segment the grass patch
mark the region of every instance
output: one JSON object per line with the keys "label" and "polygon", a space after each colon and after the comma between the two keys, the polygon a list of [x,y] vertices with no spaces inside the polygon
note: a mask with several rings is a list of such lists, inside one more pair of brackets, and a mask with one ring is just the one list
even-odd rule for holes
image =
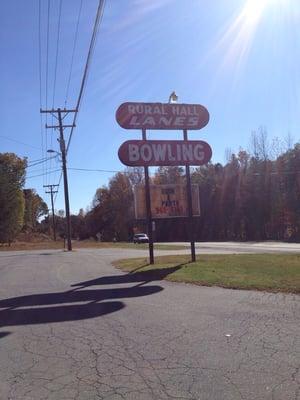
{"label": "grass patch", "polygon": [[[110,242],[98,242],[90,240],[86,240],[82,241],[72,241],[72,246],[74,249],[81,248],[96,248],[100,249],[105,248],[111,248],[132,249],[143,250],[148,249],[148,244],[137,244],[126,242],[118,242],[114,243]],[[54,241],[32,242],[16,242],[12,243],[10,247],[7,245],[0,245],[0,251],[30,250],[36,250],[59,249],[63,249],[63,241],[60,240],[55,242]],[[154,250],[183,250],[189,247],[181,245],[161,244],[154,244]]]}
{"label": "grass patch", "polygon": [[147,265],[149,261],[145,258],[120,260],[114,263],[115,266],[123,270],[133,273],[145,274],[145,277],[153,277],[153,280],[158,279],[165,279],[170,281],[190,283],[208,286],[218,286],[226,288],[239,289],[257,290],[273,292],[283,292],[296,293],[300,294],[300,255],[294,254],[289,255],[283,254],[235,254],[231,255],[204,255],[198,256],[200,260],[194,263],[189,262],[189,256],[184,256],[180,255],[156,257],[154,266]]}

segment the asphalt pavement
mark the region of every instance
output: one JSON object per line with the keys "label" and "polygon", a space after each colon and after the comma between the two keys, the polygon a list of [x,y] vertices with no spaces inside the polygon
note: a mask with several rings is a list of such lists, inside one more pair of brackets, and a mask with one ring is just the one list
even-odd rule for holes
{"label": "asphalt pavement", "polygon": [[148,254],[143,250],[81,249],[70,253],[56,250],[17,252],[0,252],[0,400],[47,400],[142,399],[257,400],[300,400],[300,327],[299,296],[203,287],[149,279],[141,274],[125,274],[110,265],[113,259]]}
{"label": "asphalt pavement", "polygon": [[[263,242],[196,242],[195,244],[196,252],[200,254],[202,253],[207,254],[233,254],[231,253],[239,254],[248,253],[248,254],[271,253],[300,253],[300,243],[290,243],[275,241],[265,241]],[[172,242],[171,245],[182,245],[189,246],[189,243],[177,242]]]}

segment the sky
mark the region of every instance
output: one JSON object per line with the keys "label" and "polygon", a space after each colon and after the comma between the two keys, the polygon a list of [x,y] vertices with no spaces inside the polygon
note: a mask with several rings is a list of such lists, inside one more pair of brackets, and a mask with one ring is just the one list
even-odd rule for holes
{"label": "sky", "polygon": [[[171,92],[175,90],[180,103],[202,104],[210,112],[210,121],[204,129],[189,132],[189,139],[208,141],[213,151],[212,162],[225,164],[225,152],[249,148],[251,133],[265,127],[271,144],[275,137],[284,143],[289,135],[295,143],[300,141],[300,0],[106,0],[105,6],[89,71],[88,79],[68,153],[68,173],[71,211],[75,213],[90,206],[97,188],[107,184],[116,171],[123,171],[125,167],[118,159],[118,149],[125,140],[142,138],[139,130],[124,130],[116,122],[115,113],[119,105],[126,101],[141,102],[167,102]],[[98,4],[98,0],[0,0],[0,122],[0,152],[13,152],[22,157],[27,157],[29,162],[49,157],[47,162],[31,166],[27,170],[26,188],[34,188],[50,207],[50,198],[43,185],[59,183],[61,165],[58,157],[45,151],[52,149],[58,152],[57,130],[43,128],[46,122],[51,125],[56,122],[50,117],[41,116],[40,108],[75,108]],[[182,139],[181,131],[148,131],[148,139]],[[55,209],[64,209],[63,187],[62,181],[55,199]],[[71,168],[104,170],[102,171],[80,171]],[[67,140],[71,129],[65,128],[65,136]],[[70,116],[64,121],[71,122]]]}

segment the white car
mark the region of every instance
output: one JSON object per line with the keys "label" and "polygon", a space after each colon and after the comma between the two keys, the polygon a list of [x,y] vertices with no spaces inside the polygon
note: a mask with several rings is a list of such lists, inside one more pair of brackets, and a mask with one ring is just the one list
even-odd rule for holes
{"label": "white car", "polygon": [[142,233],[138,233],[140,234],[135,234],[133,238],[133,243],[138,243],[136,244],[145,243],[149,243],[149,239],[147,235],[148,234]]}

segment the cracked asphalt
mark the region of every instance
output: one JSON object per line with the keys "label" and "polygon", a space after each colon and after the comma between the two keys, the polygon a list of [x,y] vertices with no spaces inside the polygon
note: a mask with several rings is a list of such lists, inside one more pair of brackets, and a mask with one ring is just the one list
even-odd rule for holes
{"label": "cracked asphalt", "polygon": [[141,275],[124,274],[110,265],[112,260],[129,256],[141,256],[147,252],[131,250],[84,249],[71,252],[53,251],[0,252],[0,400],[31,400],[156,399],[233,400],[237,399],[258,400],[300,400],[300,351],[299,296],[212,288],[160,281],[143,281]]}

